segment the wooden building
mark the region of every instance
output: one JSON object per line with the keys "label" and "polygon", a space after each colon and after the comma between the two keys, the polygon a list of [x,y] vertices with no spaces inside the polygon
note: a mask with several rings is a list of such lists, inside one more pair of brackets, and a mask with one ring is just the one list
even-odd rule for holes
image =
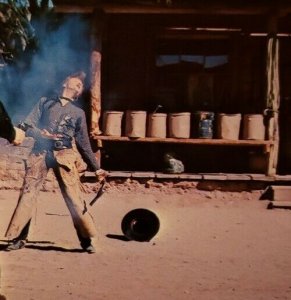
{"label": "wooden building", "polygon": [[[286,1],[255,1],[225,0],[192,1],[174,0],[114,1],[77,1],[55,0],[55,11],[60,14],[74,15],[83,14],[90,22],[90,35],[88,35],[91,83],[91,141],[101,149],[101,163],[104,168],[114,170],[162,171],[163,167],[163,154],[171,151],[184,162],[186,171],[190,173],[202,172],[263,173],[268,175],[281,174],[291,174],[291,137],[288,128],[291,124],[291,4]],[[232,114],[260,114],[264,116],[265,139],[243,139],[241,126],[239,140],[217,139],[216,132],[217,121],[214,121],[213,138],[194,138],[191,133],[190,138],[154,138],[148,137],[133,139],[124,134],[125,121],[123,116],[121,137],[105,136],[102,132],[103,112],[108,111],[123,111],[131,110],[153,112],[158,108],[162,113],[187,112],[193,113],[204,111],[213,112],[216,117],[219,113]]]}

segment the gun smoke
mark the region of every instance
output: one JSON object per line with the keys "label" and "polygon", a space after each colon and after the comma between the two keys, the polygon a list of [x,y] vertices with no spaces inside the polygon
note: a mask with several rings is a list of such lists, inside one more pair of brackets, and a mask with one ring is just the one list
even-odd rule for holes
{"label": "gun smoke", "polygon": [[7,65],[3,68],[0,68],[0,97],[6,108],[14,123],[20,122],[27,114],[40,97],[45,96],[49,96],[58,92],[58,88],[66,76],[79,70],[83,70],[88,74],[89,59],[90,55],[89,34],[89,19],[84,16],[70,15],[65,17],[56,15],[51,18],[37,22],[34,26],[36,31],[39,47],[30,57],[28,57],[14,65]]}

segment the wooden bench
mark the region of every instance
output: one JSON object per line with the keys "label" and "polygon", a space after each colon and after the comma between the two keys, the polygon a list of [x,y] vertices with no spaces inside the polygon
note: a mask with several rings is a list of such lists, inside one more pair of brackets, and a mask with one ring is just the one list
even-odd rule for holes
{"label": "wooden bench", "polygon": [[[272,147],[274,146],[274,142],[270,140],[236,140],[214,139],[204,139],[202,138],[198,139],[166,138],[154,138],[150,137],[138,138],[131,138],[124,136],[108,136],[96,135],[91,138],[97,141],[127,142],[134,143],[173,143],[178,144],[201,145],[207,145],[212,146],[210,145],[221,146],[232,146],[255,147],[261,147],[263,152],[268,155],[269,160],[269,155]],[[269,167],[265,172],[268,176]]]}

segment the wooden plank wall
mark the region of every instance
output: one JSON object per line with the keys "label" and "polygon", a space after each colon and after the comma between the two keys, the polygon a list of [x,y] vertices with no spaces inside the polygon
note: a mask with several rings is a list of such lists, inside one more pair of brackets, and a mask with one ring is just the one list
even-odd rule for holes
{"label": "wooden plank wall", "polygon": [[[209,70],[205,70],[190,64],[159,67],[155,67],[155,55],[160,54],[167,54],[187,51],[187,46],[177,39],[172,43],[155,38],[155,30],[159,26],[150,24],[148,19],[130,17],[127,21],[125,16],[116,17],[108,22],[107,38],[103,46],[104,50],[102,77],[103,77],[103,109],[137,109],[152,110],[156,104],[163,104],[168,111],[175,110],[179,111],[188,110],[208,110],[226,112],[261,113],[265,104],[264,95],[266,44],[266,38],[254,38],[229,35],[227,40],[223,39],[220,46],[219,41],[214,44],[209,41],[209,45],[204,41],[204,47],[206,54],[211,47],[213,55],[222,52],[219,47],[224,46],[224,50],[229,59],[229,64]],[[212,81],[212,99],[205,106],[199,97],[194,98],[188,93],[192,83],[200,79],[207,81]],[[200,42],[195,40],[188,43],[190,46]],[[166,48],[161,46],[166,42]],[[174,48],[172,44],[179,44]]]}
{"label": "wooden plank wall", "polygon": [[[163,112],[206,110],[229,113],[262,113],[265,107],[266,61],[267,37],[251,37],[247,35],[229,34],[227,38],[221,40],[221,45],[217,42],[204,46],[206,54],[221,53],[221,47],[225,49],[230,62],[226,65],[206,71],[196,66],[170,66],[159,68],[155,65],[155,58],[157,54],[164,54],[177,53],[181,44],[181,52],[187,48],[179,38],[172,41],[161,38],[159,29],[167,24],[173,23],[162,18],[160,24],[155,17],[141,16],[115,15],[107,18],[106,31],[103,44],[102,85],[102,110],[118,110],[137,109],[152,112],[157,104],[163,104]],[[291,63],[289,58],[290,40],[282,44],[281,56],[282,94],[282,105],[286,104],[291,98],[288,67]],[[215,149],[219,159],[215,159],[217,166],[209,169],[213,171],[221,170],[217,163],[229,154],[241,162],[234,165],[233,160],[229,170],[237,170],[249,163],[250,156],[245,150]],[[203,106],[202,98],[190,96],[189,91],[192,83],[200,77],[204,80],[212,81],[212,97],[207,106]],[[281,146],[281,163],[287,158],[290,166],[283,172],[291,172],[290,138],[286,137]],[[195,154],[203,166],[203,156],[209,149],[191,148],[189,157]],[[193,55],[197,46],[196,42],[202,44],[198,39],[191,42],[187,41],[190,54],[193,46]],[[245,18],[245,25],[242,19],[238,18],[239,24],[251,31],[250,21]],[[265,159],[264,155],[253,149],[253,153],[261,161]],[[154,154],[156,150],[153,145],[144,146]],[[282,129],[291,126],[284,117]],[[213,17],[210,21],[212,26],[219,23]],[[131,151],[132,146],[123,144],[127,151]],[[108,146],[110,152],[116,145]],[[253,23],[258,28],[258,21]],[[183,155],[188,156],[188,150]],[[204,18],[203,23],[208,25]],[[233,24],[237,21],[233,18]],[[153,161],[153,167],[157,163]],[[193,169],[197,168],[194,164]],[[286,164],[286,160],[282,165]]]}

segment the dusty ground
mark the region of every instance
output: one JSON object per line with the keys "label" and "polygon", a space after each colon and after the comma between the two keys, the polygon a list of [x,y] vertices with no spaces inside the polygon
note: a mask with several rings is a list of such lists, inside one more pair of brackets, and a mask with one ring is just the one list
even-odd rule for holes
{"label": "dusty ground", "polygon": [[[99,234],[95,242],[97,253],[92,255],[80,252],[78,242],[66,208],[58,191],[54,192],[42,192],[27,248],[12,252],[0,252],[1,274],[1,293],[9,300],[75,299],[164,300],[169,299],[228,300],[291,299],[291,210],[278,209],[266,210],[267,202],[259,200],[261,190],[250,193],[242,192],[200,191],[193,189],[189,191],[173,191],[163,192],[149,189],[129,190],[125,188],[122,192],[113,188],[107,191],[94,206],[92,212],[95,218]],[[157,235],[149,242],[123,241],[120,224],[123,217],[128,211],[139,207],[151,209],[160,217],[161,227]],[[4,232],[17,200],[18,192],[1,190],[0,195],[0,247],[5,246]],[[86,198],[91,199],[94,194],[88,194]]]}

